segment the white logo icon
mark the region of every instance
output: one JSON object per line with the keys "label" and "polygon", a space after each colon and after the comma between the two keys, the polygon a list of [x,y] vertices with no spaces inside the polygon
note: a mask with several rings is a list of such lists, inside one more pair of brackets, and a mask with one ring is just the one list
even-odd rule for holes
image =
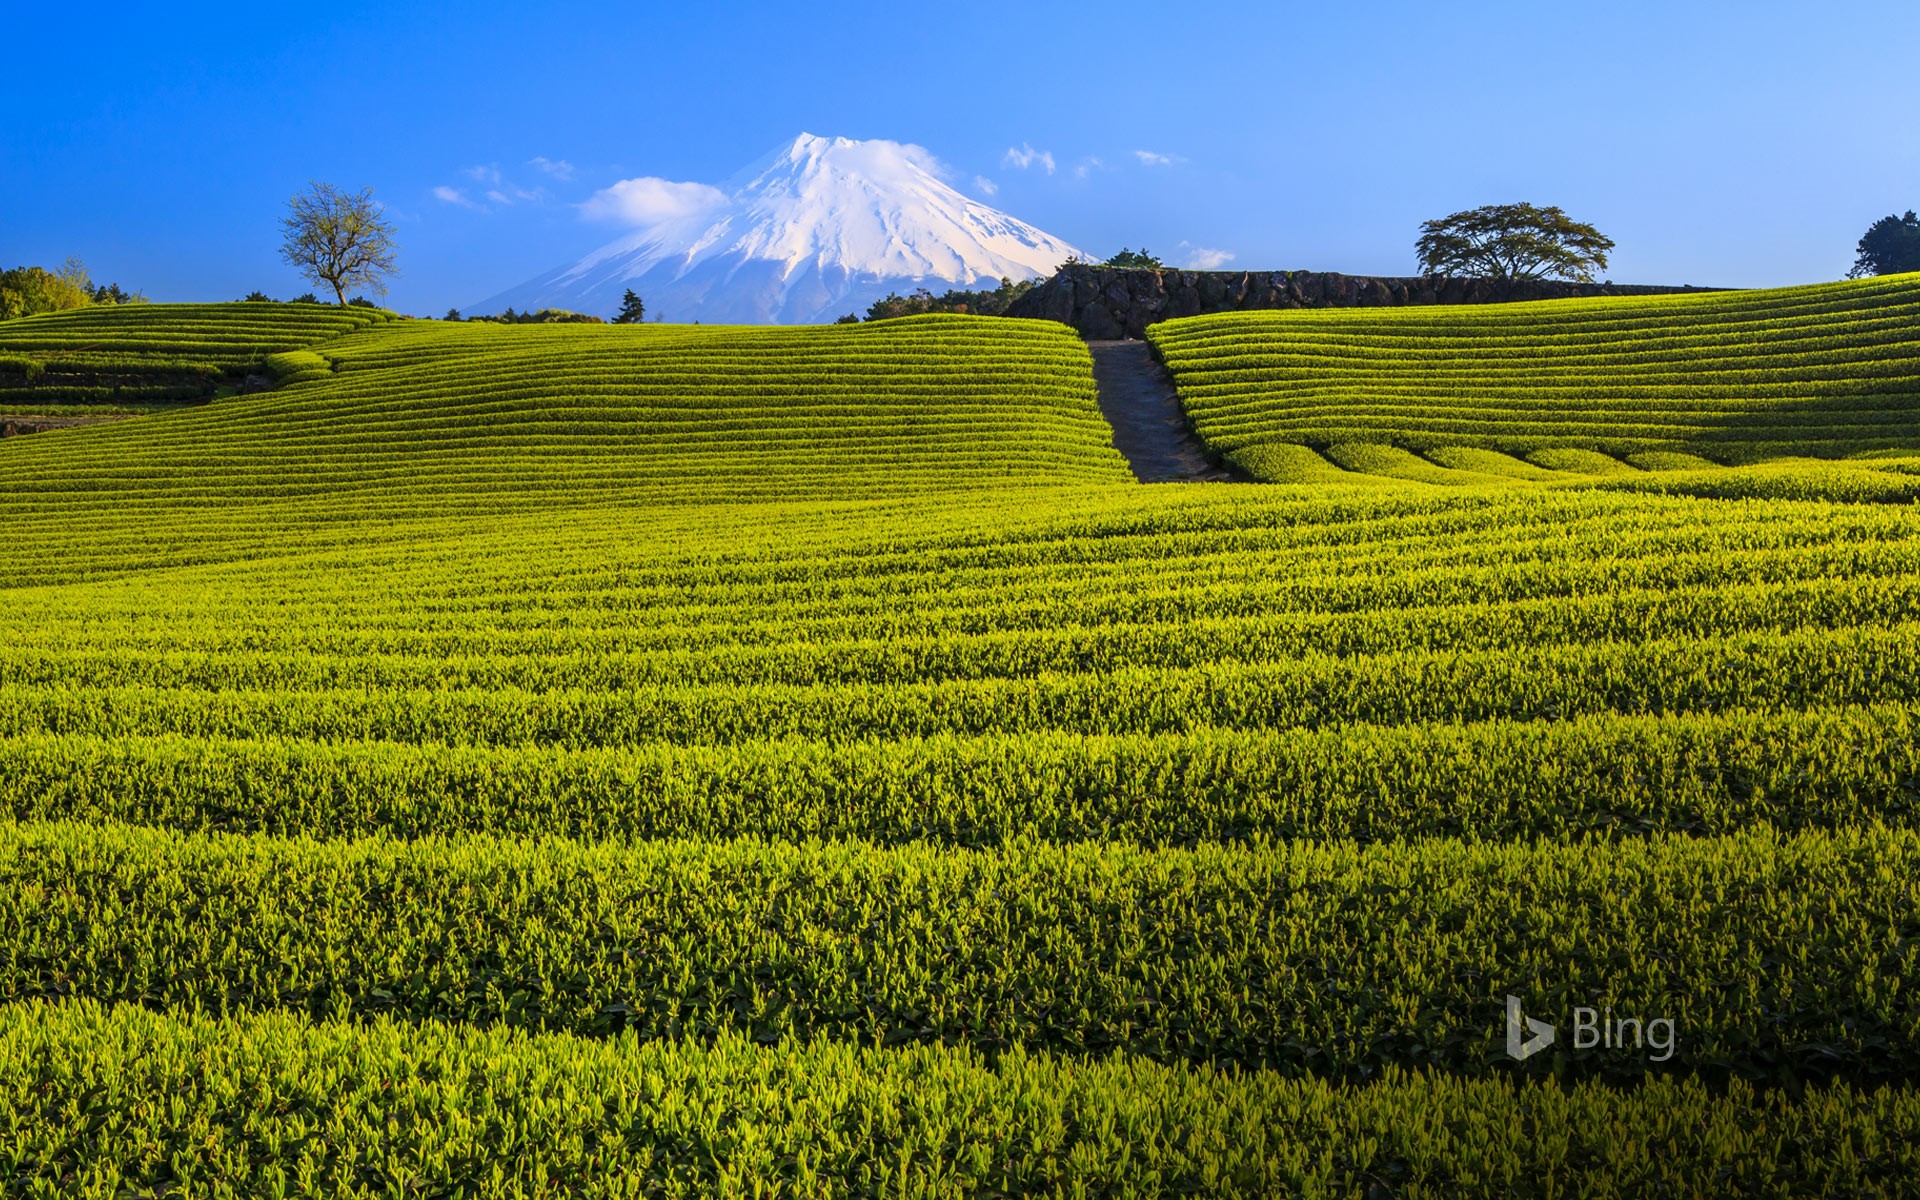
{"label": "white logo icon", "polygon": [[1523,1017],[1520,998],[1509,994],[1506,998],[1506,1052],[1513,1059],[1524,1060],[1553,1044],[1556,1034],[1555,1027],[1549,1022]]}

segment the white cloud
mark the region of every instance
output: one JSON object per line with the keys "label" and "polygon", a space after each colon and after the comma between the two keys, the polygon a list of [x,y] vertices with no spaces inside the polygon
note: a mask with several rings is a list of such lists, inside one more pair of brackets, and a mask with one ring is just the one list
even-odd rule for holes
{"label": "white cloud", "polygon": [[548,175],[563,181],[572,179],[575,168],[571,163],[565,160],[552,160],[542,156],[536,156],[527,164]]}
{"label": "white cloud", "polygon": [[1132,150],[1132,154],[1144,165],[1150,167],[1175,165],[1188,161],[1181,156],[1164,154],[1146,150]]}
{"label": "white cloud", "polygon": [[1207,271],[1218,270],[1237,257],[1234,253],[1220,249],[1201,247],[1191,247],[1183,266],[1187,269]]}
{"label": "white cloud", "polygon": [[974,187],[982,194],[989,197],[996,195],[999,189],[995,182],[983,176],[976,175],[974,179]]}
{"label": "white cloud", "polygon": [[592,220],[612,220],[634,225],[647,225],[698,214],[726,204],[729,198],[725,192],[706,184],[670,181],[655,177],[640,177],[621,181],[596,193],[579,206],[583,216]]}
{"label": "white cloud", "polygon": [[507,207],[522,202],[540,202],[546,199],[544,191],[538,188],[528,190],[504,178],[495,165],[462,168],[461,174],[481,184],[480,200],[476,200],[463,188],[441,185],[432,189],[432,194],[441,202],[484,212],[490,211],[488,205]]}
{"label": "white cloud", "polygon": [[1105,170],[1105,164],[1100,158],[1091,156],[1082,160],[1074,169],[1074,178],[1083,180],[1089,177],[1093,170]]}
{"label": "white cloud", "polygon": [[1042,167],[1049,176],[1056,171],[1056,160],[1050,152],[1033,149],[1030,143],[1023,142],[1021,147],[1008,149],[1003,158],[1003,166],[1023,170],[1036,165]]}

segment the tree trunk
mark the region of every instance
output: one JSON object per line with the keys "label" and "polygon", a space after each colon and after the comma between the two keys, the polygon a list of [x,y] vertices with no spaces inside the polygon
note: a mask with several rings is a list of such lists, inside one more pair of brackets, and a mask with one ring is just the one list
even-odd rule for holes
{"label": "tree trunk", "polygon": [[344,307],[346,303],[343,291],[339,283],[336,280],[332,285],[336,293],[336,303],[340,306]]}

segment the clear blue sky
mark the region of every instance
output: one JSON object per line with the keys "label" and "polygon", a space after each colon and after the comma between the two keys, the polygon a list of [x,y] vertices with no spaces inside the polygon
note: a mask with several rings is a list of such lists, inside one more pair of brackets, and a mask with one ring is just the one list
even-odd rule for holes
{"label": "clear blue sky", "polygon": [[1231,266],[1409,274],[1419,221],[1470,206],[1521,199],[1557,204],[1615,237],[1614,280],[1764,286],[1838,278],[1870,221],[1920,204],[1920,5],[1911,0],[1796,2],[1434,3],[780,4],[467,3],[345,6],[17,4],[7,23],[17,78],[0,121],[0,266],[83,258],[95,275],[167,299],[231,299],[257,287],[282,298],[306,289],[275,255],[283,202],[310,178],[374,188],[400,227],[402,271],[389,303],[422,314],[490,295],[612,239],[575,206],[623,177],[715,182],[800,132],[918,142],[952,167],[956,184],[1024,219],[1097,254],[1143,244],[1174,262],[1217,251]]}

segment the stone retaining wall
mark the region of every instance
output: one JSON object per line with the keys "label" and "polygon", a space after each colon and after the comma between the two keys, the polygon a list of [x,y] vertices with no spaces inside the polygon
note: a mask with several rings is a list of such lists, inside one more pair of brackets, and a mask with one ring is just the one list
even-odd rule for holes
{"label": "stone retaining wall", "polygon": [[1617,295],[1652,295],[1716,290],[1707,288],[1532,281],[1519,283],[1437,277],[1369,277],[1305,271],[1245,272],[1122,269],[1093,266],[1070,266],[1014,302],[1005,315],[1055,320],[1069,325],[1090,341],[1140,337],[1147,326],[1168,318],[1221,312],[1268,309],[1486,303]]}

